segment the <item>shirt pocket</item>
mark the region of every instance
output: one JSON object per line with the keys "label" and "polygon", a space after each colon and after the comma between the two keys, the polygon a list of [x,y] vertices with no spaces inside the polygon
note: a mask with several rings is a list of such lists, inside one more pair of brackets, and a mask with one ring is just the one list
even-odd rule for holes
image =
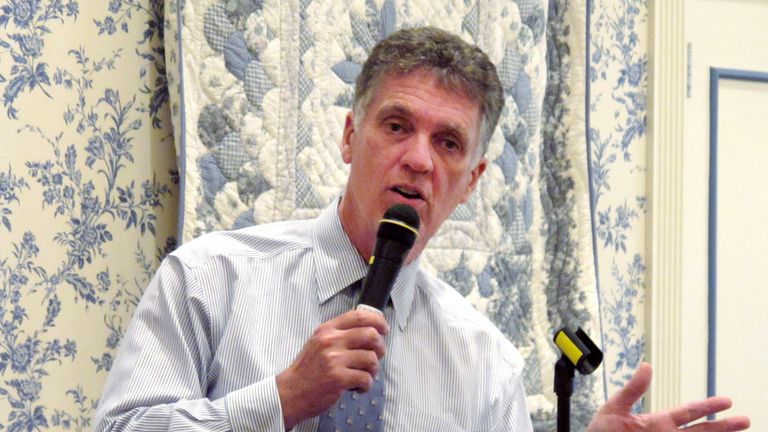
{"label": "shirt pocket", "polygon": [[385,421],[384,428],[385,432],[408,432],[412,431],[427,432],[468,432],[449,420],[429,413],[412,408],[402,406],[397,408],[397,413],[391,421]]}

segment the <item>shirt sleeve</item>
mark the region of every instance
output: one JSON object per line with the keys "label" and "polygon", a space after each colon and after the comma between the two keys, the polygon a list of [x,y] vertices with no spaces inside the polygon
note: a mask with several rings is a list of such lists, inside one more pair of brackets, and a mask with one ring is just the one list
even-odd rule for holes
{"label": "shirt sleeve", "polygon": [[529,411],[527,406],[525,394],[521,377],[516,375],[502,394],[500,410],[498,413],[498,420],[493,429],[495,431],[511,431],[532,432],[533,428]]}
{"label": "shirt sleeve", "polygon": [[200,294],[195,278],[175,256],[169,256],[163,262],[141,299],[119,349],[118,355],[111,369],[94,421],[94,431],[284,431],[281,406],[274,376],[252,383],[217,400],[209,400],[206,396],[207,378],[213,354],[211,343],[209,308]]}
{"label": "shirt sleeve", "polygon": [[503,366],[499,370],[498,389],[493,408],[493,418],[491,431],[499,431],[532,432],[533,428],[530,414],[528,409],[525,392],[525,387],[522,376],[524,362],[516,350],[510,353],[502,350],[502,354],[498,356]]}

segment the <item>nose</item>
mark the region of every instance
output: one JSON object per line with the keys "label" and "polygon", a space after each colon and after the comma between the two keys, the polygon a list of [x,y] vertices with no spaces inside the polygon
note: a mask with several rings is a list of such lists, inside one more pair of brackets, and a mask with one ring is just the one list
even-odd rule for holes
{"label": "nose", "polygon": [[427,134],[416,134],[413,138],[406,143],[404,153],[401,160],[404,165],[411,170],[418,173],[427,173],[432,171],[433,167],[431,139]]}

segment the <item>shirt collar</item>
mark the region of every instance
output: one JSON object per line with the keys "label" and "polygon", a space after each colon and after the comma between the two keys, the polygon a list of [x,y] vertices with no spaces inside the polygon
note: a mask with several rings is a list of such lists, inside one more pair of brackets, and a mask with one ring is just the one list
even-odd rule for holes
{"label": "shirt collar", "polygon": [[[346,288],[354,282],[365,277],[369,268],[355,248],[341,224],[338,213],[338,200],[334,200],[320,215],[316,220],[312,231],[313,253],[316,272],[318,303],[323,303]],[[416,282],[419,266],[420,256],[410,264],[401,268],[391,293],[391,298],[398,324],[401,330],[405,328],[414,298]]]}

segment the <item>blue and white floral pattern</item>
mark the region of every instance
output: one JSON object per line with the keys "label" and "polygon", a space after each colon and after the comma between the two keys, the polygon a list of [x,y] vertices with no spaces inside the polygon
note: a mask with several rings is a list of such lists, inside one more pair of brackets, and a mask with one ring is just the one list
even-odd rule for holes
{"label": "blue and white floral pattern", "polygon": [[9,55],[13,61],[13,65],[7,73],[0,73],[0,82],[3,88],[3,102],[9,118],[18,119],[18,112],[13,103],[24,91],[33,92],[37,90],[51,99],[50,89],[52,85],[49,72],[49,64],[41,59],[45,45],[46,35],[52,33],[51,24],[58,22],[75,21],[79,12],[79,3],[75,0],[68,0],[66,4],[63,0],[11,0],[0,8],[0,24],[3,28],[3,33],[0,37],[0,49]]}
{"label": "blue and white floral pattern", "polygon": [[648,12],[646,0],[626,0],[621,2],[606,0],[591,0],[591,32],[589,66],[589,83],[591,90],[589,139],[595,226],[605,350],[605,371],[610,393],[613,393],[627,381],[644,357],[645,347],[643,298],[645,294],[645,248],[646,192],[645,188],[647,115],[647,22]]}
{"label": "blue and white floral pattern", "polygon": [[[162,22],[163,2],[146,0],[111,0],[109,4],[87,3],[76,0],[8,0],[0,8],[0,51],[6,54],[0,64],[0,84],[6,109],[0,119],[7,138],[0,152],[7,166],[0,170],[0,237],[5,246],[0,255],[0,428],[12,431],[53,429],[89,430],[91,417],[116,348],[129,317],[160,258],[175,247],[174,223],[178,176],[174,163],[164,71]],[[61,40],[67,40],[70,45],[62,50]]]}

